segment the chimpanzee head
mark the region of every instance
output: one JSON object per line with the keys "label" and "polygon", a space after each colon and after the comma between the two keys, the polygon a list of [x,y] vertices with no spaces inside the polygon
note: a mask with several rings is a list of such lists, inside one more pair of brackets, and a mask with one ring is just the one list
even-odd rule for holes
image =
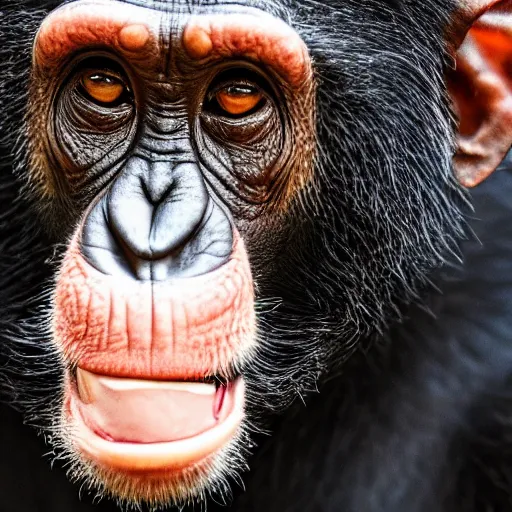
{"label": "chimpanzee head", "polygon": [[[253,431],[261,429],[271,413],[283,411],[295,398],[315,386],[319,378],[400,317],[401,307],[418,296],[431,271],[452,256],[464,231],[464,187],[477,184],[494,169],[510,146],[510,95],[498,66],[483,69],[490,61],[485,31],[500,24],[479,21],[459,55],[455,72],[454,58],[467,30],[493,2],[433,0],[251,1],[82,0],[66,2],[7,1],[0,28],[8,36],[0,49],[4,191],[11,204],[2,205],[2,344],[9,360],[6,373],[18,387],[14,402],[27,406],[32,421],[42,425],[58,456],[66,460],[70,476],[128,503],[177,504],[228,491],[229,479],[245,468]],[[454,112],[461,120],[459,137]]]}

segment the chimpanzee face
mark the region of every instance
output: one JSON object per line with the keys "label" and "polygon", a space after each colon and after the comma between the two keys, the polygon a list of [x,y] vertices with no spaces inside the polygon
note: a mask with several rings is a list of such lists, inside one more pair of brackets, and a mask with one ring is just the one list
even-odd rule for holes
{"label": "chimpanzee face", "polygon": [[[30,170],[40,197],[47,197],[61,217],[51,222],[70,236],[53,294],[52,336],[65,366],[61,425],[70,448],[85,469],[106,488],[124,498],[152,502],[185,499],[200,492],[235,460],[244,430],[245,381],[241,367],[254,356],[258,335],[252,267],[264,267],[270,255],[286,244],[284,220],[290,204],[313,178],[315,84],[309,52],[299,35],[282,20],[255,7],[236,5],[213,5],[196,9],[193,14],[178,6],[159,10],[120,2],[80,0],[57,9],[44,20],[35,39],[29,129],[33,141]],[[257,254],[263,240],[272,247],[265,257]]]}

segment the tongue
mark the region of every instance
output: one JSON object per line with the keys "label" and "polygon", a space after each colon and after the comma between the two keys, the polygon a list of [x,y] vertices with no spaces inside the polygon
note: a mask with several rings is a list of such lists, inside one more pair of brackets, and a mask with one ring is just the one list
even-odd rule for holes
{"label": "tongue", "polygon": [[228,389],[221,387],[217,390],[214,384],[178,382],[169,382],[116,378],[96,375],[79,368],[77,372],[77,379],[79,399],[78,406],[84,421],[91,430],[107,440],[119,442],[144,443],[155,443],[168,442],[192,437],[212,428],[228,416],[233,406],[233,401]]}

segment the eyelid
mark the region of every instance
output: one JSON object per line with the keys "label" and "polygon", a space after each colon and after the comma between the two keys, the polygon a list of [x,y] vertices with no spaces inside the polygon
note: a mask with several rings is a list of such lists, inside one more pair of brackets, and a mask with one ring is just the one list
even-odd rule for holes
{"label": "eyelid", "polygon": [[[82,94],[85,94],[88,100],[100,105],[108,106],[125,96],[126,93],[131,94],[131,90],[127,81],[123,75],[111,69],[107,69],[99,67],[94,67],[90,66],[80,71],[77,75],[76,84],[82,90]],[[119,95],[114,98],[110,101],[104,101],[93,94],[89,88],[87,82],[91,82],[94,84],[93,78],[99,78],[97,85],[99,89],[103,86],[106,88],[110,86],[120,88]],[[107,79],[110,83],[102,80],[102,78]]]}
{"label": "eyelid", "polygon": [[244,87],[249,87],[253,89],[256,94],[261,94],[263,98],[267,96],[263,88],[251,81],[242,79],[240,80],[232,79],[230,80],[223,81],[217,85],[209,92],[207,97],[209,101],[213,100],[217,94],[231,87],[235,87],[239,86]]}
{"label": "eyelid", "polygon": [[109,69],[93,68],[87,68],[79,73],[79,80],[82,80],[88,77],[95,75],[102,75],[108,78],[118,82],[124,86],[128,91],[130,88],[127,81],[121,74]]}

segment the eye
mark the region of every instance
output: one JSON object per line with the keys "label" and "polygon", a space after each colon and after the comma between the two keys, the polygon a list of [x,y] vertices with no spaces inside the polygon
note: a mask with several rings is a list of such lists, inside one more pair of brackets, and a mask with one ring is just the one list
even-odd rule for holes
{"label": "eye", "polygon": [[221,143],[228,142],[240,144],[254,143],[269,135],[278,126],[280,119],[276,90],[264,75],[255,70],[241,67],[227,69],[215,76],[205,94],[200,111],[201,126],[209,135]]}
{"label": "eye", "polygon": [[244,84],[233,84],[222,88],[215,93],[215,98],[221,110],[230,115],[235,116],[241,116],[253,111],[263,100],[263,94],[257,87]]}
{"label": "eye", "polygon": [[83,73],[81,80],[81,86],[90,99],[98,104],[105,106],[113,105],[118,103],[128,91],[128,88],[123,80],[119,77],[106,71],[89,70]]}

